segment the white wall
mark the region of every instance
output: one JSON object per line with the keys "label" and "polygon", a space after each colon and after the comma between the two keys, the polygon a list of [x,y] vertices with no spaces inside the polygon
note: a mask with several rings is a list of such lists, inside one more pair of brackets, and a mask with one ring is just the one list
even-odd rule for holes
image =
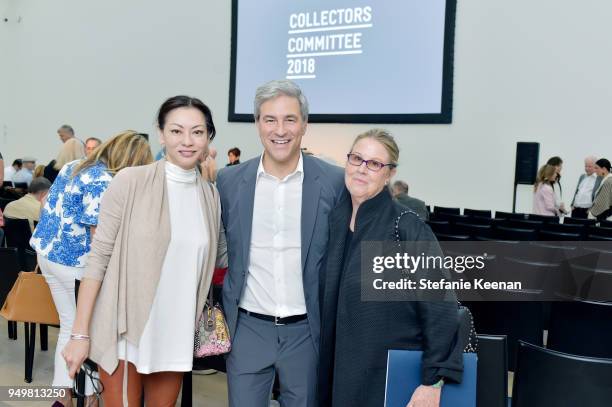
{"label": "white wall", "polygon": [[[612,36],[612,2],[585,0],[578,2],[551,0],[467,0],[458,2],[455,49],[454,119],[452,125],[388,125],[400,144],[401,158],[398,177],[411,183],[411,194],[438,205],[507,210],[511,209],[516,141],[541,142],[540,164],[554,154],[565,159],[563,183],[569,201],[585,155],[594,154],[610,158],[612,151],[607,122],[612,98],[612,55],[609,51],[609,40]],[[129,1],[109,0],[97,3],[74,0],[0,0],[0,11],[10,22],[0,22],[0,149],[7,161],[28,153],[47,163],[61,147],[55,131],[63,122],[73,125],[80,137],[97,136],[104,139],[126,127],[152,133],[156,110],[165,97],[181,93],[201,97],[213,110],[219,136],[214,143],[220,151],[220,166],[225,164],[225,151],[234,145],[241,147],[245,159],[260,153],[260,145],[253,124],[227,123],[229,76],[231,2],[227,0]],[[373,126],[311,124],[303,145],[341,161],[355,135]],[[531,210],[531,187],[520,187],[518,210]],[[390,50],[402,47],[399,42],[389,44]]]}

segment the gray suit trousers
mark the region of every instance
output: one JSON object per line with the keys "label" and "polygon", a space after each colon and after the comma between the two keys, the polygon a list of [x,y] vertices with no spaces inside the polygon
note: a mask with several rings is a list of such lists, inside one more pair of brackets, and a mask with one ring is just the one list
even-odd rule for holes
{"label": "gray suit trousers", "polygon": [[227,360],[227,369],[229,400],[230,407],[268,407],[276,371],[279,375],[280,389],[279,403],[284,407],[316,407],[317,365],[318,361],[307,320],[285,325],[277,325],[273,322],[262,320],[239,312],[236,331],[233,340],[232,349]]}

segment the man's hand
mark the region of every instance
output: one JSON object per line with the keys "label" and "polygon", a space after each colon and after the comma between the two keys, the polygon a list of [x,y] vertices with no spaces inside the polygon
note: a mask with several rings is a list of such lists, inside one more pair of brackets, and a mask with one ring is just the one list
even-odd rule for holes
{"label": "man's hand", "polygon": [[432,386],[420,385],[414,392],[409,402],[406,407],[439,407],[440,403],[441,393],[441,388],[436,388]]}

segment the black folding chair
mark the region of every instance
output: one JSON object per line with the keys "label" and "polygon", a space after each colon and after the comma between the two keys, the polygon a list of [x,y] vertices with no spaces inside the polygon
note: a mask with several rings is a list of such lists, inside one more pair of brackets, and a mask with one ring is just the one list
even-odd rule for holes
{"label": "black folding chair", "polygon": [[517,360],[512,393],[512,407],[561,407],[568,406],[609,407],[612,399],[612,386],[610,380],[612,376],[612,360],[577,356],[546,349],[520,340],[518,348]]}

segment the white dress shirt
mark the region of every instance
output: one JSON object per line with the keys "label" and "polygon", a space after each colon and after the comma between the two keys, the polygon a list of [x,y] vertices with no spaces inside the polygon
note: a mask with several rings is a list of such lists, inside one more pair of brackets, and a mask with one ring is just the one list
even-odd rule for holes
{"label": "white dress shirt", "polygon": [[16,172],[15,168],[13,166],[9,166],[4,168],[4,181],[13,181],[13,178]]}
{"label": "white dress shirt", "polygon": [[18,171],[13,175],[12,179],[13,183],[25,183],[30,184],[33,178],[33,171],[30,170],[26,168],[22,168],[22,169]]}
{"label": "white dress shirt", "polygon": [[589,176],[584,177],[582,181],[579,185],[574,202],[574,207],[583,208],[590,208],[593,203],[592,197],[593,191],[597,177],[597,174],[594,173]]}
{"label": "white dress shirt", "polygon": [[239,306],[249,311],[279,317],[306,314],[306,309],[302,276],[301,253],[301,223],[303,168],[303,160],[301,154],[295,171],[281,179],[267,173],[263,168],[263,154],[257,172],[253,213],[248,272],[246,278],[246,287]]}

